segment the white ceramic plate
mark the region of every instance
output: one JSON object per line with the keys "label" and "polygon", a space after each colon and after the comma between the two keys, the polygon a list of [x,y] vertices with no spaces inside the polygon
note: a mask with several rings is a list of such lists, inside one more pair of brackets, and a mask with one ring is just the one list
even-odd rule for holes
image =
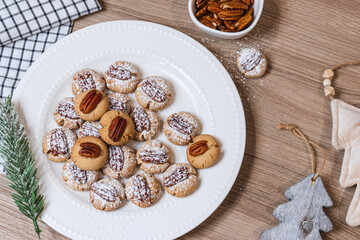
{"label": "white ceramic plate", "polygon": [[[41,217],[43,221],[59,232],[74,239],[172,239],[181,236],[201,223],[219,206],[230,190],[240,169],[244,152],[246,130],[243,109],[237,90],[229,75],[219,61],[204,47],[186,35],[167,27],[147,22],[131,21],[117,21],[104,23],[88,27],[69,35],[47,50],[31,67],[24,76],[13,97],[16,107],[24,120],[37,162],[41,184],[41,192],[45,195],[46,205]],[[156,74],[169,80],[175,91],[175,101],[159,114],[163,121],[170,113],[184,110],[196,114],[202,125],[201,133],[212,134],[218,138],[222,146],[221,160],[213,167],[198,171],[201,182],[199,188],[189,197],[179,199],[171,196],[165,192],[154,206],[142,209],[129,202],[120,209],[110,212],[98,211],[89,203],[89,192],[76,192],[66,187],[61,178],[61,168],[63,164],[50,162],[42,152],[42,140],[47,131],[56,126],[51,114],[60,100],[67,96],[72,96],[71,87],[73,73],[86,67],[91,68],[103,73],[109,65],[118,60],[126,60],[136,64],[144,76]],[[175,154],[175,162],[186,162],[186,147],[172,145],[161,132],[158,139],[166,143]],[[133,99],[133,107],[137,104]],[[137,143],[132,143],[135,148]],[[158,180],[162,175],[157,175]]]}

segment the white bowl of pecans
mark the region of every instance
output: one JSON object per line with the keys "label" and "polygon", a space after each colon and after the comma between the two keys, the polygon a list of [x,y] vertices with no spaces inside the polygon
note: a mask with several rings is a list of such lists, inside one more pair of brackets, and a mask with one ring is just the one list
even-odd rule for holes
{"label": "white bowl of pecans", "polygon": [[242,37],[249,33],[256,25],[259,20],[263,10],[264,0],[189,0],[188,7],[189,14],[192,20],[197,27],[209,35],[219,38],[226,39],[234,39]]}

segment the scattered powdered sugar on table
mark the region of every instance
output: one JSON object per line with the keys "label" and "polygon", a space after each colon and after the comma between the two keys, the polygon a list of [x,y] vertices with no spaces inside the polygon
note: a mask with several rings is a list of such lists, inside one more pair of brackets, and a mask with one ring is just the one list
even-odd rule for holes
{"label": "scattered powdered sugar on table", "polygon": [[101,127],[98,122],[92,122],[86,121],[88,122],[83,123],[80,128],[78,133],[80,138],[87,136],[91,136],[95,137],[100,138],[100,135],[99,130]]}

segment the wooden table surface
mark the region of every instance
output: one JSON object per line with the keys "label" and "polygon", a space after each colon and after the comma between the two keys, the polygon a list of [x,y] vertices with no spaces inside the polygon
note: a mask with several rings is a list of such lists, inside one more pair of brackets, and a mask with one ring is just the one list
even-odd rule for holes
{"label": "wooden table surface", "polygon": [[[334,150],[331,145],[331,129],[332,125],[329,101],[324,98],[322,92],[321,73],[328,65],[359,58],[360,54],[360,1],[344,1],[322,0],[315,1],[295,0],[266,0],[262,17],[254,30],[247,36],[239,40],[221,41],[213,41],[195,27],[187,13],[187,1],[165,0],[106,0],[100,2],[104,10],[75,21],[74,31],[93,24],[106,21],[127,19],[150,21],[170,26],[194,38],[214,53],[230,73],[237,87],[244,106],[247,124],[247,142],[245,154],[240,172],[231,191],[219,208],[204,222],[180,239],[258,239],[261,232],[280,223],[271,213],[275,207],[288,201],[283,194],[286,189],[306,176],[310,173],[310,161],[304,143],[288,132],[277,131],[274,126],[279,122],[295,123],[307,135],[326,149],[328,161],[321,176],[326,188],[334,203],[334,207],[324,210],[335,226],[330,233],[322,234],[323,239],[359,239],[360,227],[350,227],[345,222],[346,213],[356,187],[342,189],[339,185],[339,181],[343,152]],[[36,239],[31,222],[19,213],[11,198],[6,178],[0,175],[0,239]],[[235,54],[242,46],[253,46],[261,48],[269,59],[270,65],[267,73],[262,79],[245,80],[238,71],[235,64]],[[359,107],[360,97],[359,83],[360,67],[341,69],[336,80],[337,97]],[[66,238],[40,221],[43,239],[64,239]]]}

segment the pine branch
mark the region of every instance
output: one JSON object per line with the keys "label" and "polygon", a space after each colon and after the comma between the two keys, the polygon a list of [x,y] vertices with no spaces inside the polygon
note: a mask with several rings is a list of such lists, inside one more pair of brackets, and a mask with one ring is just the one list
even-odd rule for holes
{"label": "pine branch", "polygon": [[10,96],[0,100],[0,156],[5,160],[4,167],[7,174],[7,178],[10,180],[9,187],[15,191],[11,195],[20,212],[32,220],[35,230],[40,240],[41,230],[38,225],[37,220],[44,207],[44,197],[39,192],[38,178],[36,176],[37,170],[35,167],[35,162],[29,144],[24,127],[20,124],[19,119],[12,104]]}

